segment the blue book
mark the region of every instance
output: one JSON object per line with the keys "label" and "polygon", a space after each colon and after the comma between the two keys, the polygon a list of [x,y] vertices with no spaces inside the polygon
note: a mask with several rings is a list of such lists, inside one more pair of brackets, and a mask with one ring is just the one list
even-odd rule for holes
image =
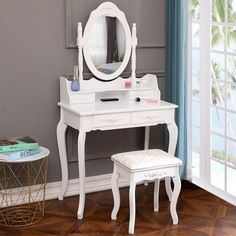
{"label": "blue book", "polygon": [[34,149],[38,148],[38,143],[33,139],[30,137],[27,136],[23,137],[16,137],[0,139],[0,153],[5,153],[21,151],[32,149]]}
{"label": "blue book", "polygon": [[14,152],[0,153],[0,161],[3,160],[8,161],[6,160],[12,161],[27,157],[31,156],[40,152],[40,148],[35,148],[37,149],[31,149],[19,151]]}

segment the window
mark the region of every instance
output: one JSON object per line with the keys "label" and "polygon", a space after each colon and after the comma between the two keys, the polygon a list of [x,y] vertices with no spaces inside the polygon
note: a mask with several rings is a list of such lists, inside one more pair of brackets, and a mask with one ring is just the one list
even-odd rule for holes
{"label": "window", "polygon": [[223,198],[235,204],[236,204],[236,189],[234,186],[236,178],[236,0],[192,0],[190,18],[189,42],[191,62],[190,68],[190,88],[191,92],[190,101],[191,113],[190,117],[191,137],[191,152],[192,172],[193,182]]}

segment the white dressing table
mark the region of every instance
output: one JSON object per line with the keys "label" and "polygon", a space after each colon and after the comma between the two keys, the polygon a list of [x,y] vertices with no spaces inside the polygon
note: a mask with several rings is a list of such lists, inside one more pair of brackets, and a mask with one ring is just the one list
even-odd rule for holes
{"label": "white dressing table", "polygon": [[[68,168],[66,148],[66,129],[69,126],[79,131],[78,142],[78,158],[80,186],[80,198],[77,217],[82,220],[85,203],[85,146],[86,133],[95,130],[106,130],[121,129],[135,127],[145,127],[144,149],[147,149],[149,145],[149,138],[150,126],[166,123],[169,133],[169,145],[168,152],[174,156],[177,140],[178,131],[174,119],[176,105],[160,100],[160,93],[156,76],[148,74],[141,78],[136,78],[135,73],[135,65],[136,61],[135,48],[137,44],[136,31],[136,26],[133,24],[132,37],[126,20],[124,15],[113,3],[105,2],[92,12],[85,29],[84,35],[82,38],[82,27],[80,23],[78,25],[78,45],[79,53],[78,57],[80,84],[80,91],[77,92],[71,91],[71,82],[62,76],[60,79],[60,101],[58,104],[60,107],[60,120],[57,127],[57,138],[60,157],[62,176],[62,184],[61,189],[58,195],[59,200],[62,200],[66,191],[68,180]],[[104,74],[95,67],[92,56],[89,50],[90,45],[89,41],[91,27],[99,17],[105,17],[115,17],[120,21],[126,41],[124,46],[125,50],[120,67],[114,72]],[[89,80],[83,80],[83,66],[82,53],[83,51],[87,65],[92,72],[99,80],[93,78]],[[131,67],[132,71],[131,78],[125,79],[118,77],[122,72],[126,66],[130,56],[132,48]],[[169,199],[171,196],[170,179],[166,179],[166,188]],[[102,102],[100,98],[108,98],[113,97],[120,99],[117,101]],[[128,79],[132,83],[131,88],[125,88],[125,83]],[[142,101],[136,102],[137,96]]]}

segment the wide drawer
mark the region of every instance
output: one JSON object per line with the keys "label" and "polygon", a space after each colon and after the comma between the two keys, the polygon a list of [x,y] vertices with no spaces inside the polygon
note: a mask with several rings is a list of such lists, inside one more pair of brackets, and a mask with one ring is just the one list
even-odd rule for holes
{"label": "wide drawer", "polygon": [[120,114],[114,114],[96,115],[94,117],[94,126],[96,127],[113,126],[128,124],[130,123],[130,114],[128,113],[122,113]]}
{"label": "wide drawer", "polygon": [[172,119],[170,111],[162,110],[157,111],[155,110],[156,111],[151,111],[133,112],[132,115],[132,119],[131,117],[132,124],[143,123],[145,123],[161,122],[165,123]]}

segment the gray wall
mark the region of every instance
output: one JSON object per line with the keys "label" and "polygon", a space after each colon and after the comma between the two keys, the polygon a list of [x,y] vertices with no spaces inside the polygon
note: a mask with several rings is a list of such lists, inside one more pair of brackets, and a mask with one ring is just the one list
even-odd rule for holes
{"label": "gray wall", "polygon": [[[77,51],[74,47],[76,21],[81,21],[85,23],[91,10],[96,8],[103,1],[98,0],[0,0],[0,137],[28,135],[36,139],[41,145],[50,149],[51,153],[50,157],[48,177],[50,182],[60,180],[61,176],[59,159],[56,138],[56,126],[59,120],[59,109],[57,105],[59,98],[59,76],[63,74],[70,74],[77,61]],[[162,92],[164,87],[164,0],[116,0],[117,6],[126,13],[129,24],[136,22],[140,46],[137,50],[137,71],[141,73],[152,72],[159,75],[159,82]],[[116,152],[143,148],[143,128],[138,129],[129,129],[101,132],[97,131],[89,133],[86,140],[86,159],[87,175],[105,174],[112,171],[112,164],[109,157],[112,153]],[[68,153],[70,178],[76,178],[78,170],[76,158],[76,143],[77,131],[69,128],[67,133],[68,141]],[[163,146],[163,132],[162,128],[153,127],[151,133],[151,147]],[[129,66],[126,71],[130,71]]]}

